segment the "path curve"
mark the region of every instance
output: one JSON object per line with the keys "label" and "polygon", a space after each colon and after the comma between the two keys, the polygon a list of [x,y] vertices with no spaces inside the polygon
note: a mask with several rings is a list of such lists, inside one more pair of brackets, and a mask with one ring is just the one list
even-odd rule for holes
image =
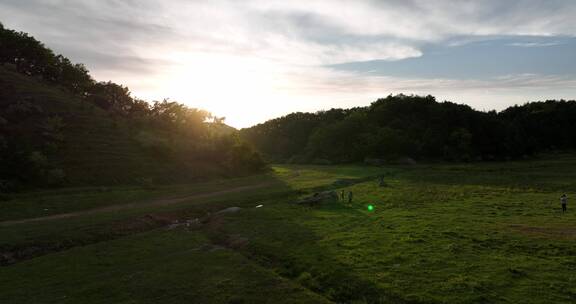
{"label": "path curve", "polygon": [[0,222],[0,227],[35,222],[40,222],[61,219],[71,218],[104,212],[116,211],[136,208],[139,207],[145,207],[164,206],[176,204],[189,200],[196,199],[200,199],[212,197],[224,194],[233,193],[262,188],[275,184],[274,182],[265,182],[254,185],[242,186],[229,189],[205,193],[174,198],[160,199],[145,202],[122,204],[86,210],[52,215],[39,217],[5,221]]}

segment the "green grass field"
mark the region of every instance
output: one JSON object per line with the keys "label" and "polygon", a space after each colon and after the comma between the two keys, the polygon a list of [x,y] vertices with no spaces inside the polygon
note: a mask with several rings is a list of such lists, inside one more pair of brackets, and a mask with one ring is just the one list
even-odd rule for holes
{"label": "green grass field", "polygon": [[[576,157],[569,155],[549,155],[542,159],[508,163],[436,164],[385,167],[343,166],[274,166],[271,174],[191,185],[159,186],[152,190],[139,188],[73,189],[22,194],[0,202],[0,248],[5,266],[0,267],[0,294],[4,303],[404,303],[576,303],[576,219],[573,198],[576,193]],[[294,205],[294,200],[313,192],[327,189],[354,191],[354,202],[332,202],[313,207]],[[75,211],[72,217],[21,223],[5,223],[10,220],[41,217]],[[569,195],[568,213],[561,214],[559,198],[564,191]],[[233,206],[243,207],[238,213],[214,215],[216,211]],[[183,197],[178,203],[163,205],[153,204],[167,197]],[[170,225],[176,221],[196,219],[200,221],[189,225]],[[387,185],[379,188],[376,176],[384,175]],[[105,208],[123,204],[131,207],[117,210]]]}

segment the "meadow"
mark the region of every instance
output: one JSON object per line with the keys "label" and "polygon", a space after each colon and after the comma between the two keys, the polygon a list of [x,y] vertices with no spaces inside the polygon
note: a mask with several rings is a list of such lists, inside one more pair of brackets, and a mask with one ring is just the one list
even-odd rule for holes
{"label": "meadow", "polygon": [[[524,161],[450,164],[440,163],[382,167],[342,166],[275,165],[268,174],[188,185],[65,189],[22,194],[6,197],[0,202],[0,249],[3,265],[0,269],[0,291],[3,303],[352,303],[574,303],[576,299],[576,217],[572,202],[576,191],[576,157],[563,153]],[[353,202],[333,201],[312,207],[293,204],[300,198],[315,192],[334,189],[354,192]],[[561,214],[559,198],[562,193],[569,194],[568,213]],[[216,214],[220,210],[233,206],[242,207],[239,212]],[[42,218],[63,213],[71,214],[62,218]],[[379,176],[384,177],[385,187],[378,184]]]}

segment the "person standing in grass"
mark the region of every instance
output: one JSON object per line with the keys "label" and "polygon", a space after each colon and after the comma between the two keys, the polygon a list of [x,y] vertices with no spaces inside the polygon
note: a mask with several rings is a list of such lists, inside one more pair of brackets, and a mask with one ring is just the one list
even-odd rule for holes
{"label": "person standing in grass", "polygon": [[567,211],[567,195],[565,194],[563,194],[560,199],[562,207],[562,209],[563,213]]}
{"label": "person standing in grass", "polygon": [[348,202],[349,204],[352,203],[353,198],[353,194],[352,191],[349,191],[348,196]]}
{"label": "person standing in grass", "polygon": [[384,176],[382,174],[379,179],[379,187],[384,187],[386,184],[384,180]]}

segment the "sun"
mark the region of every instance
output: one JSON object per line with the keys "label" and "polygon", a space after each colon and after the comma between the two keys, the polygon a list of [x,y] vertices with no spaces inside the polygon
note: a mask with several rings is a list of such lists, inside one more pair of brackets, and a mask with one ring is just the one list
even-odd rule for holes
{"label": "sun", "polygon": [[170,55],[171,59],[177,62],[162,81],[162,90],[177,100],[191,106],[205,109],[218,116],[223,116],[236,119],[231,123],[242,126],[249,120],[243,119],[252,116],[259,116],[266,117],[265,113],[269,112],[269,107],[274,106],[274,98],[279,95],[277,91],[278,84],[276,74],[272,65],[258,59],[224,54],[190,53],[178,53]]}

